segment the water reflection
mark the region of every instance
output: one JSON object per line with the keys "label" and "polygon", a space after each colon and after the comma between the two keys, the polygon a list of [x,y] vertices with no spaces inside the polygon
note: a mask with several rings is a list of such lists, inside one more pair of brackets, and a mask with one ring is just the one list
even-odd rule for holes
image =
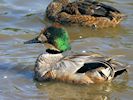
{"label": "water reflection", "polygon": [[[85,99],[90,100],[111,100],[112,98],[112,93],[116,92],[117,93],[123,93],[128,90],[129,90],[128,81],[128,77],[126,73],[122,75],[122,76],[110,83],[95,84],[85,85],[77,85],[65,83],[54,81],[39,83],[41,82],[35,82],[37,81],[33,80],[33,65],[26,65],[20,64],[14,65],[6,63],[8,64],[4,64],[4,63],[0,65],[0,72],[3,71],[5,72],[2,75],[2,76],[7,75],[7,78],[5,79],[3,78],[1,83],[4,83],[0,85],[1,94],[4,96],[8,95],[8,98],[12,97],[14,99],[18,99],[22,98],[31,99],[29,98],[40,100],[44,100],[44,98],[47,100],[60,100],[58,99],[65,100],[72,100],[70,99],[79,100]],[[7,65],[6,69],[2,68],[3,65]],[[115,98],[113,94],[113,98],[118,99],[120,98],[116,95],[116,97]],[[6,85],[4,84],[5,82],[6,84]],[[15,78],[14,76],[15,74]]]}
{"label": "water reflection", "polygon": [[[56,82],[44,83],[40,83],[36,82],[36,86],[40,91],[44,91],[48,93],[49,95],[49,99],[56,100],[60,99],[63,100],[69,100],[67,99],[72,100],[70,99],[79,100],[85,99],[88,100],[110,100],[112,98],[111,95],[114,92],[121,92],[121,93],[127,90],[128,88],[128,84],[127,86],[128,81],[123,81],[125,82],[115,82],[111,83],[95,84],[91,84],[87,86],[85,85],[75,85]],[[117,98],[116,96],[115,98]]]}

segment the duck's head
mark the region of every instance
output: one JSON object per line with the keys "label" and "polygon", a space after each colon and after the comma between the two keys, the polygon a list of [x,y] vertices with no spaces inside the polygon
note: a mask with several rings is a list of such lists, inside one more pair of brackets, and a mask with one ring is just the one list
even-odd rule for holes
{"label": "duck's head", "polygon": [[65,5],[69,3],[71,1],[69,0],[53,0],[53,2],[63,3],[62,4],[64,5],[65,3]]}
{"label": "duck's head", "polygon": [[31,40],[24,42],[24,44],[40,43],[44,44],[44,45],[48,44],[47,46],[47,50],[52,50],[60,52],[63,52],[69,50],[71,48],[69,40],[68,32],[59,24],[55,24],[51,26],[42,31],[41,32],[37,37]]}

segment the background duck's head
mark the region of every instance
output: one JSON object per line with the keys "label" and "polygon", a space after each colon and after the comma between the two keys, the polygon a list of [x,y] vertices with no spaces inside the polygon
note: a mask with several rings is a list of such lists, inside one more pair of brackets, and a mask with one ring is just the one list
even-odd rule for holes
{"label": "background duck's head", "polygon": [[67,31],[59,24],[55,24],[51,26],[42,31],[37,37],[31,40],[24,42],[25,44],[38,43],[46,44],[47,42],[48,46],[49,44],[48,49],[52,49],[60,52],[63,52],[70,49],[71,47],[70,48],[69,37]]}
{"label": "background duck's head", "polygon": [[71,1],[69,0],[53,0],[53,2],[58,2],[63,4],[67,4]]}

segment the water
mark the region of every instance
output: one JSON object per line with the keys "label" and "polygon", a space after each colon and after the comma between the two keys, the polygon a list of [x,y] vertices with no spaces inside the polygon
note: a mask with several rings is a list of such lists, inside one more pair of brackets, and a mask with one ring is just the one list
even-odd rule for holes
{"label": "water", "polygon": [[87,52],[91,51],[103,54],[107,56],[123,55],[126,57],[116,58],[120,61],[131,65],[127,74],[122,75],[122,76],[110,83],[99,84],[95,84],[87,86],[81,85],[75,85],[58,82],[52,82],[40,83],[33,80],[33,75],[34,75],[33,71],[34,65],[36,58],[40,53],[44,52],[44,48],[40,45],[24,45],[23,42],[27,40],[31,39],[36,36],[40,31],[42,29],[51,23],[44,17],[45,13],[45,10],[47,6],[52,0],[9,0],[0,0],[0,76],[1,74],[0,81],[0,100],[60,100],[132,100],[133,96],[133,36],[133,4],[132,0],[100,0],[100,1],[118,8],[124,13],[128,15],[128,16],[120,25],[115,28],[111,28],[94,30],[88,28],[75,26],[68,27],[67,25],[66,28],[68,29],[72,44],[72,50],[78,52],[87,51]]}

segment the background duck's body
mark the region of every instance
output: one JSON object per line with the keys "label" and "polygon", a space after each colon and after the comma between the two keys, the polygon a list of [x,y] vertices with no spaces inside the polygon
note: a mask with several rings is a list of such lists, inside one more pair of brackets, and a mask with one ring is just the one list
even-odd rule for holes
{"label": "background duck's body", "polygon": [[66,23],[73,24],[77,24],[85,26],[93,27],[94,26],[98,28],[109,27],[111,26],[114,27],[122,21],[124,17],[124,13],[123,15],[121,12],[114,8],[110,6],[106,5],[105,4],[90,0],[77,0],[73,2],[68,1],[70,0],[66,0],[66,2],[64,2],[64,0],[58,0],[51,2],[48,6],[46,12],[46,16],[51,20],[56,21],[63,24]]}
{"label": "background duck's body", "polygon": [[119,63],[113,59],[106,57],[100,55],[95,53],[79,54],[74,54],[68,53],[68,55],[63,56],[63,52],[65,52],[71,48],[70,46],[68,33],[67,32],[64,28],[59,25],[53,25],[55,26],[51,26],[41,32],[39,36],[32,40],[30,40],[24,43],[41,43],[45,44],[46,43],[50,44],[50,45],[46,51],[48,52],[43,54],[42,54],[37,58],[34,70],[35,72],[35,79],[39,81],[45,81],[50,79],[63,81],[65,82],[81,84],[98,83],[106,81],[110,81],[116,77],[118,75],[122,74],[127,69],[127,65]]}

